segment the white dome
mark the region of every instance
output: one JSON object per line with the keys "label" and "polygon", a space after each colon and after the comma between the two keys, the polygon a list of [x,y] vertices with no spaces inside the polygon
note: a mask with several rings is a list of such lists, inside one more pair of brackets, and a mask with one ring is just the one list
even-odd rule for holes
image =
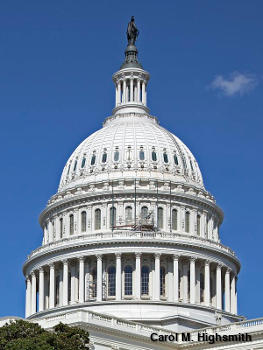
{"label": "white dome", "polygon": [[71,155],[65,166],[60,180],[59,191],[61,191],[78,186],[82,186],[91,182],[109,180],[121,175],[122,177],[155,178],[185,183],[186,182],[195,186],[203,188],[203,182],[201,173],[198,165],[193,155],[183,142],[177,137],[159,125],[157,119],[148,115],[136,114],[120,114],[116,116],[107,118],[102,129],[99,130],[91,135],[82,142]]}

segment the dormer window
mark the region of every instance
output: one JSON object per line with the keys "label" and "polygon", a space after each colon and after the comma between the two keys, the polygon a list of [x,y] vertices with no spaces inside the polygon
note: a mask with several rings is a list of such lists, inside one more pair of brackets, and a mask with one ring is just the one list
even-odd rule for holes
{"label": "dormer window", "polygon": [[166,152],[163,153],[163,158],[165,163],[168,163],[168,156]]}
{"label": "dormer window", "polygon": [[73,172],[74,171],[75,172],[77,168],[77,159],[74,164]]}
{"label": "dormer window", "polygon": [[139,154],[139,159],[143,161],[144,159],[145,161],[145,154],[143,149],[141,146]]}
{"label": "dormer window", "polygon": [[104,152],[102,156],[102,163],[106,163],[107,159],[107,154],[105,149]]}
{"label": "dormer window", "polygon": [[95,152],[92,156],[91,161],[91,165],[94,165],[96,161],[96,157]]}
{"label": "dormer window", "polygon": [[119,152],[117,148],[114,153],[114,161],[117,161],[115,162],[119,161]]}
{"label": "dormer window", "polygon": [[84,157],[83,157],[81,165],[81,168],[84,168],[86,162],[86,158]]}
{"label": "dormer window", "polygon": [[157,161],[157,155],[155,150],[153,147],[152,154],[152,161]]}
{"label": "dormer window", "polygon": [[178,159],[176,154],[174,154],[174,161],[175,165],[178,165]]}

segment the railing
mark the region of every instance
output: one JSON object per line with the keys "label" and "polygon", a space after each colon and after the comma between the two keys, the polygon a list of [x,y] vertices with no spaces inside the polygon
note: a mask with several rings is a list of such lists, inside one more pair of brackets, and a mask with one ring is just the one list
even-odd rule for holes
{"label": "railing", "polygon": [[210,247],[216,249],[218,249],[235,257],[235,253],[228,247],[221,244],[221,243],[200,237],[195,236],[191,235],[187,235],[176,233],[165,232],[143,231],[131,231],[118,230],[111,232],[101,232],[75,236],[67,237],[57,241],[51,242],[34,250],[28,257],[28,260],[35,256],[43,252],[45,252],[53,248],[62,248],[69,245],[71,243],[80,243],[84,244],[96,241],[100,242],[103,240],[113,240],[111,239],[123,240],[127,239],[132,240],[136,240],[140,239],[149,240],[172,241],[182,243],[191,243],[199,245],[202,244],[206,247]]}

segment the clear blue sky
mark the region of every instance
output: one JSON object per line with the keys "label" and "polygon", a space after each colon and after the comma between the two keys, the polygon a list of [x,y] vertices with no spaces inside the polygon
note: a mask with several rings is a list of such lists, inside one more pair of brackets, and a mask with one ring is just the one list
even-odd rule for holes
{"label": "clear blue sky", "polygon": [[125,30],[130,16],[134,14],[140,33],[138,41],[139,56],[144,68],[152,74],[148,90],[148,101],[152,114],[158,116],[161,124],[179,136],[190,148],[199,162],[207,189],[212,192],[225,213],[225,219],[221,229],[221,241],[236,251],[243,265],[238,282],[239,312],[249,318],[263,316],[262,245],[263,241],[262,218],[262,166],[263,57],[262,22],[263,0],[143,1],[107,1],[67,0],[61,1],[9,0],[0,2],[0,77],[1,209],[1,227],[0,263],[1,269],[0,315],[24,315],[24,278],[21,271],[26,255],[41,244],[42,233],[38,224],[38,215],[44,208],[49,197],[56,192],[61,172],[68,157],[78,144],[91,133],[101,127],[103,119],[110,114],[114,103],[114,88],[110,76],[120,68],[126,43]]}

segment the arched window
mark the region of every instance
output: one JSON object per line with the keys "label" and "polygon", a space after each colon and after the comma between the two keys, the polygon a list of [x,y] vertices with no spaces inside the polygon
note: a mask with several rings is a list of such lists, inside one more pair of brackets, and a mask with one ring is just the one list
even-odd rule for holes
{"label": "arched window", "polygon": [[102,163],[106,163],[107,159],[107,154],[105,150],[102,156]]}
{"label": "arched window", "polygon": [[112,266],[108,268],[108,296],[115,296],[116,292],[116,268],[113,266]]}
{"label": "arched window", "polygon": [[72,213],[69,218],[70,220],[70,226],[69,224],[70,228],[69,226],[70,235],[73,235],[74,233],[74,217]]}
{"label": "arched window", "polygon": [[168,156],[166,152],[163,153],[163,158],[165,163],[168,163]]}
{"label": "arched window", "polygon": [[145,266],[142,266],[141,273],[141,294],[144,295],[149,295],[149,267]]}
{"label": "arched window", "polygon": [[95,267],[92,271],[91,276],[92,281],[91,282],[91,296],[92,298],[96,298],[97,294],[97,270]]}
{"label": "arched window", "polygon": [[145,154],[143,149],[141,147],[139,154],[139,158],[140,160],[144,160],[145,158]]}
{"label": "arched window", "polygon": [[162,229],[163,227],[163,208],[159,207],[158,210],[158,223],[157,225],[159,229]]}
{"label": "arched window", "polygon": [[203,302],[204,300],[204,274],[202,273],[200,273],[200,302]]}
{"label": "arched window", "polygon": [[64,237],[63,236],[63,218],[60,218],[60,238]]}
{"label": "arched window", "polygon": [[176,154],[174,154],[174,162],[177,166],[178,164],[178,159]]}
{"label": "arched window", "polygon": [[207,215],[206,220],[206,227],[205,232],[206,238],[208,236],[208,232],[209,228],[208,225],[209,221],[209,217]]}
{"label": "arched window", "polygon": [[133,287],[132,284],[132,267],[128,265],[129,266],[125,266],[124,273],[124,294],[127,295],[132,295],[133,290],[132,292]]}
{"label": "arched window", "polygon": [[172,230],[177,230],[177,211],[178,210],[174,209],[172,211]]}
{"label": "arched window", "polygon": [[91,160],[91,165],[94,165],[96,161],[96,156],[97,155],[93,154]]}
{"label": "arched window", "polygon": [[74,171],[76,171],[77,167],[77,159],[74,164],[73,172]]}
{"label": "arched window", "polygon": [[131,223],[132,221],[132,207],[129,206],[125,208],[125,220],[127,224]]}
{"label": "arched window", "polygon": [[86,159],[87,158],[83,157],[81,165],[81,168],[84,168],[86,160]]}
{"label": "arched window", "polygon": [[115,207],[111,207],[110,210],[110,227],[112,227],[116,226],[116,209]]}
{"label": "arched window", "polygon": [[152,152],[152,161],[157,161],[157,155],[154,149]]}
{"label": "arched window", "polygon": [[69,164],[68,168],[67,175],[69,175],[70,169],[71,164]]}
{"label": "arched window", "polygon": [[191,213],[187,212],[185,214],[185,232],[189,233],[190,231],[190,214]]}
{"label": "arched window", "polygon": [[114,155],[114,161],[117,161],[115,162],[119,161],[119,151],[117,150],[115,150]]}
{"label": "arched window", "polygon": [[141,208],[141,217],[142,219],[146,219],[148,215],[148,208],[145,206]]}
{"label": "arched window", "polygon": [[82,232],[86,232],[86,220],[87,214],[86,216],[86,211],[82,211],[84,212],[81,212],[81,230]]}
{"label": "arched window", "polygon": [[191,159],[190,162],[191,170],[194,171]]}
{"label": "arched window", "polygon": [[165,269],[166,268],[162,267],[160,269],[160,294],[161,296],[165,296],[166,291],[165,290]]}
{"label": "arched window", "polygon": [[200,236],[201,230],[201,217],[198,213],[197,218],[197,235]]}
{"label": "arched window", "polygon": [[100,230],[101,228],[101,211],[100,209],[96,209],[95,212],[95,230]]}

